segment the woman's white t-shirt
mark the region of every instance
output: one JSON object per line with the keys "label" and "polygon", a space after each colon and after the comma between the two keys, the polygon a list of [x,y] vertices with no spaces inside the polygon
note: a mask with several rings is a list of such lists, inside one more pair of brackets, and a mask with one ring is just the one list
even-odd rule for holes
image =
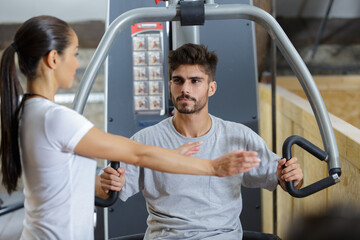
{"label": "woman's white t-shirt", "polygon": [[22,156],[22,163],[25,201],[24,205],[25,209],[24,229],[20,239],[64,239],[68,240],[75,239],[93,239],[94,217],[94,194],[96,161],[76,154],[72,151],[85,134],[93,127],[92,123],[75,111],[42,98],[32,98],[25,101],[23,112],[20,124],[20,136]]}

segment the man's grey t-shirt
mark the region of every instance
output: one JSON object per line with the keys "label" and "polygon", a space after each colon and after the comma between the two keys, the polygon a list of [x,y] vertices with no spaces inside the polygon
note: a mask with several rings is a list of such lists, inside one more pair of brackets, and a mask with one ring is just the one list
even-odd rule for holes
{"label": "man's grey t-shirt", "polygon": [[209,132],[203,136],[196,138],[187,138],[178,133],[172,124],[172,116],[153,126],[144,129],[135,134],[132,139],[145,144],[154,145],[170,149],[174,149],[188,142],[204,141],[195,157],[213,160],[220,156],[232,151],[240,149],[247,151],[257,151],[261,162],[259,167],[253,168],[250,172],[222,178],[213,176],[200,176],[164,173],[121,163],[121,167],[125,167],[126,177],[126,183],[120,194],[120,198],[124,201],[141,190],[146,201],[149,214],[147,221],[148,227],[144,239],[228,239],[242,239],[242,230],[239,218],[242,208],[241,185],[248,187],[261,187],[271,190],[275,189],[277,182],[276,170],[277,162],[280,158],[269,150],[264,142],[257,134],[247,127],[241,124],[227,121],[211,116],[212,126]]}

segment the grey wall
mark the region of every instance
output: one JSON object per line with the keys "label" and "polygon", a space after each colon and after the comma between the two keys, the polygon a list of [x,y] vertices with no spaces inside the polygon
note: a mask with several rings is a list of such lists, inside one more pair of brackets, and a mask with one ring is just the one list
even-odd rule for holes
{"label": "grey wall", "polygon": [[107,0],[0,0],[0,23],[20,23],[34,16],[41,15],[52,15],[70,22],[94,20],[101,20],[105,21],[106,16]]}
{"label": "grey wall", "polygon": [[[276,4],[277,16],[292,17],[312,17],[319,18],[323,17],[325,13],[330,0],[276,0]],[[329,15],[330,18],[360,18],[360,0],[334,0],[331,11]]]}

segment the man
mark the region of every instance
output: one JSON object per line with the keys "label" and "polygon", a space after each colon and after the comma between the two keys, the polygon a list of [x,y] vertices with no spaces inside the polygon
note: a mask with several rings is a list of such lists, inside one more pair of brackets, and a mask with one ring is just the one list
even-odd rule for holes
{"label": "man", "polygon": [[[259,167],[245,166],[244,173],[229,177],[223,178],[203,176],[177,175],[158,172],[129,165],[121,165],[125,168],[126,176],[126,185],[123,169],[116,171],[110,168],[105,169],[104,173],[97,180],[97,194],[103,197],[108,190],[121,190],[120,198],[124,201],[141,190],[147,203],[149,215],[147,222],[148,226],[144,239],[238,239],[242,239],[242,229],[239,217],[242,207],[241,186],[252,187],[262,187],[273,191],[279,182],[285,190],[284,180],[289,181],[295,180],[295,186],[301,186],[303,175],[296,158],[293,158],[286,163],[268,149],[265,143],[257,134],[247,127],[241,124],[222,120],[208,113],[208,98],[215,93],[217,86],[214,80],[217,62],[217,57],[214,52],[210,52],[202,45],[186,44],[176,50],[169,53],[170,89],[173,103],[176,109],[175,116],[164,120],[158,124],[140,131],[134,135],[133,139],[142,143],[155,145],[167,148],[174,149],[189,142],[194,142],[190,148],[184,150],[185,153],[208,159],[214,159],[219,156],[236,149],[243,149],[244,156],[250,151],[256,151],[261,161]],[[286,168],[281,168],[285,164]]]}

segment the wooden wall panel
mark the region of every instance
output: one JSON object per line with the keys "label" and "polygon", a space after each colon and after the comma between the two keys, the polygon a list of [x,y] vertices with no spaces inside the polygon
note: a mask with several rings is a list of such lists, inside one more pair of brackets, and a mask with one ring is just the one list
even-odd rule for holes
{"label": "wooden wall panel", "polygon": [[273,231],[273,192],[269,191],[265,189],[261,189],[261,200],[262,226],[262,232],[267,233],[272,233]]}
{"label": "wooden wall panel", "polygon": [[[277,188],[277,218],[282,220],[282,224],[277,224],[277,232],[280,237],[283,236],[283,232],[287,230],[292,219],[293,214],[293,202],[291,197],[279,186]],[[282,147],[283,143],[288,136],[293,135],[293,123],[291,119],[284,115],[278,112],[277,117],[277,154],[282,157]]]}
{"label": "wooden wall panel", "polygon": [[[259,103],[259,132],[262,137],[266,143],[269,149],[272,149],[272,123],[268,120],[271,119],[271,93],[263,89],[259,89],[259,98],[265,100],[260,102]],[[263,189],[261,191],[261,196],[262,228],[263,233],[273,233],[273,193],[267,190]]]}
{"label": "wooden wall panel", "polygon": [[[342,119],[360,129],[360,76],[315,76],[314,79],[316,83],[321,94],[325,104],[328,111]],[[277,77],[277,84],[282,87],[306,99],[306,96],[301,86],[296,77],[292,76]]]}
{"label": "wooden wall panel", "polygon": [[[353,204],[360,208],[360,130],[329,113],[334,131],[339,151],[342,174],[340,183],[305,198],[299,199],[293,198],[278,187],[277,196],[277,233],[280,237],[284,237],[294,218],[304,215],[317,213],[327,209],[336,204]],[[302,136],[314,144],[323,149],[323,145],[318,127],[310,105],[306,100],[282,88],[277,88],[277,153],[281,156],[281,150],[283,141],[290,135],[298,135]],[[304,172],[304,187],[328,176],[328,169],[327,164],[318,160],[296,145],[293,149],[293,155],[297,156]],[[263,84],[259,84],[259,99],[260,111],[260,117],[267,120],[260,119],[260,134],[265,133],[266,142],[271,141],[271,130],[266,128],[271,128],[268,119],[271,119],[270,86]],[[272,206],[269,205],[269,201],[263,200],[263,214],[263,228],[264,232],[270,232],[272,224]],[[262,190],[262,197],[268,200],[271,198],[271,193]],[[327,82],[321,77],[321,88],[329,87]],[[358,83],[353,78],[350,82]],[[357,85],[352,89],[360,89]],[[338,87],[346,88],[345,86],[338,85]],[[343,78],[342,82],[347,82]]]}
{"label": "wooden wall panel", "polygon": [[341,157],[341,164],[342,174],[340,183],[337,184],[328,189],[328,199],[329,205],[340,204],[346,204],[359,205],[360,201],[360,169],[352,164],[351,162]]}
{"label": "wooden wall panel", "polygon": [[272,132],[271,111],[271,97],[269,92],[259,90],[259,95],[261,99],[266,99],[266,101],[259,102],[259,132],[262,137],[266,143],[269,149],[272,149]]}

